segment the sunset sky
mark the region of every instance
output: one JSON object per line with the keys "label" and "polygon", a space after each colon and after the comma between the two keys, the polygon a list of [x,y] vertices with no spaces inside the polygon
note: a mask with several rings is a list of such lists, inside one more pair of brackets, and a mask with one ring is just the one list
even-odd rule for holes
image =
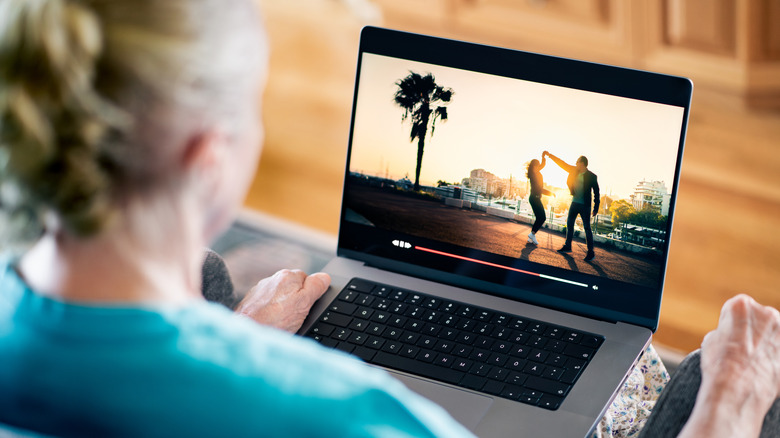
{"label": "sunset sky", "polygon": [[[449,121],[437,122],[435,134],[427,137],[420,184],[433,185],[439,180],[458,182],[474,169],[482,168],[504,178],[525,181],[525,163],[547,150],[573,165],[579,155],[586,155],[590,163],[589,169],[598,175],[602,193],[626,199],[640,180],[664,181],[671,192],[683,112],[683,108],[592,93],[364,53],[362,63],[350,170],[373,175],[384,175],[388,172],[390,178],[398,179],[407,174],[414,181],[417,142],[409,143],[410,121],[401,122],[403,110],[392,101],[397,82],[413,71],[423,74],[433,73],[438,84],[453,89],[455,93],[448,107]],[[550,160],[542,172],[546,184],[565,188],[566,174]]]}

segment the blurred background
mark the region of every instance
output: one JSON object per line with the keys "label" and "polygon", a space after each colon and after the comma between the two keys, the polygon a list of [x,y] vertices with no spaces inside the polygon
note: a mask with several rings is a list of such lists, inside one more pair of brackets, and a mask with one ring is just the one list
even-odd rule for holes
{"label": "blurred background", "polygon": [[[780,0],[258,0],[265,15],[272,51],[270,76],[264,99],[265,146],[257,175],[245,204],[244,222],[253,226],[236,229],[223,247],[239,248],[227,257],[240,291],[242,275],[249,284],[278,268],[294,266],[316,271],[335,251],[359,34],[363,25],[374,25],[568,57],[687,76],[694,80],[695,90],[683,165],[659,329],[653,342],[669,354],[690,352],[698,347],[704,334],[716,327],[721,304],[736,293],[747,292],[763,303],[780,308],[780,53]],[[267,234],[259,235],[251,227],[259,227]]]}

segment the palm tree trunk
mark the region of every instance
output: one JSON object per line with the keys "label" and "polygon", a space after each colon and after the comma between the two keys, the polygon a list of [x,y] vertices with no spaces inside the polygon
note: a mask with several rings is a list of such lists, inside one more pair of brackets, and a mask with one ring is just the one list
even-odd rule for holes
{"label": "palm tree trunk", "polygon": [[425,142],[425,133],[418,138],[417,162],[415,174],[414,190],[415,192],[420,190],[419,177],[420,177],[422,161],[423,157]]}

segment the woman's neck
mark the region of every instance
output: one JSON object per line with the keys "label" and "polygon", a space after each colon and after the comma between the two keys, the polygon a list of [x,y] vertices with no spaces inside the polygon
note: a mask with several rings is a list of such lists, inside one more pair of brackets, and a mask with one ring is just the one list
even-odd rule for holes
{"label": "woman's neck", "polygon": [[202,242],[193,242],[192,236],[185,236],[185,226],[167,235],[164,239],[139,239],[121,225],[96,237],[85,239],[75,238],[53,233],[45,234],[22,258],[19,265],[20,273],[29,286],[37,293],[61,300],[88,303],[180,303],[200,296],[201,277],[200,270],[204,254]]}

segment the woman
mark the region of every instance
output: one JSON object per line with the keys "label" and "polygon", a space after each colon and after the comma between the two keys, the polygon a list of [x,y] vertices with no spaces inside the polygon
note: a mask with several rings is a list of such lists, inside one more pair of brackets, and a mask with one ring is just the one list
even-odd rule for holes
{"label": "woman", "polygon": [[527,176],[530,182],[530,188],[529,201],[535,216],[535,220],[531,231],[528,235],[528,242],[537,245],[539,244],[535,234],[540,230],[546,220],[546,216],[541,199],[541,195],[554,196],[554,194],[548,190],[544,189],[543,175],[539,172],[546,166],[546,155],[543,154],[541,163],[536,159],[531,160],[527,167]]}
{"label": "woman", "polygon": [[[0,0],[0,203],[4,256],[0,263],[0,424],[60,436],[340,436],[471,436],[442,410],[412,393],[388,375],[348,357],[257,323],[297,331],[311,306],[329,285],[327,275],[285,271],[259,283],[238,307],[244,318],[205,302],[199,292],[203,247],[229,223],[246,191],[260,151],[259,97],[266,68],[265,44],[251,0]],[[11,240],[16,252],[8,257]]]}
{"label": "woman", "polygon": [[[252,0],[0,0],[0,203],[5,251],[13,240],[16,256],[0,260],[0,424],[61,436],[362,436],[471,436],[439,407],[415,395],[387,374],[297,337],[266,327],[205,302],[199,291],[204,247],[231,222],[246,193],[261,151],[260,99],[268,52]],[[328,275],[283,271],[255,287],[237,310],[258,322],[296,332],[315,300],[329,287]]]}

